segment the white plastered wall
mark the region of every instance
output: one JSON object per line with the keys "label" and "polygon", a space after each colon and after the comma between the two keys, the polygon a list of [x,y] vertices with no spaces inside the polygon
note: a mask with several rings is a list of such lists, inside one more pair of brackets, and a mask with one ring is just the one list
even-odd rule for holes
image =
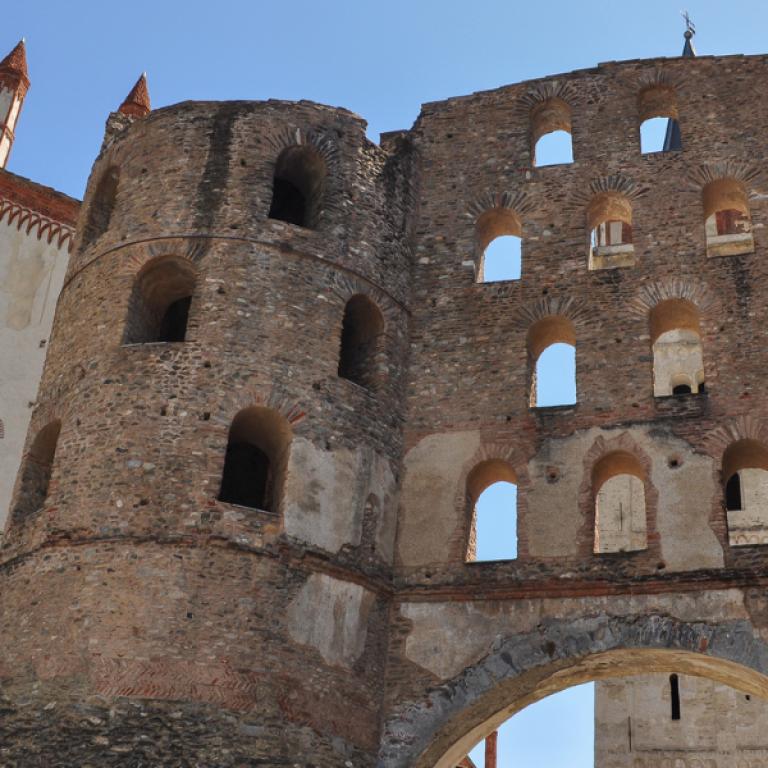
{"label": "white plastered wall", "polygon": [[45,238],[38,240],[35,228],[27,235],[25,225],[18,229],[15,222],[10,225],[4,220],[0,222],[0,354],[4,363],[0,366],[0,415],[4,428],[4,436],[0,442],[0,524],[5,525],[15,479],[21,458],[33,403],[36,398],[56,303],[64,279],[68,258],[66,247],[59,248],[55,240],[49,245]]}
{"label": "white plastered wall", "polygon": [[600,553],[643,550],[647,547],[645,495],[643,481],[632,475],[622,474],[609,478],[601,487],[596,498],[596,528],[595,551]]}
{"label": "white plastered wall", "polygon": [[745,468],[738,471],[740,480],[741,494],[741,508],[737,510],[728,510],[727,514],[730,544],[736,546],[768,543],[768,471],[758,468]]}
{"label": "white plastered wall", "polygon": [[654,396],[658,397],[671,395],[675,386],[679,384],[687,384],[694,393],[698,391],[699,385],[703,380],[703,359],[701,343],[698,334],[692,331],[680,329],[674,329],[661,334],[653,345]]}

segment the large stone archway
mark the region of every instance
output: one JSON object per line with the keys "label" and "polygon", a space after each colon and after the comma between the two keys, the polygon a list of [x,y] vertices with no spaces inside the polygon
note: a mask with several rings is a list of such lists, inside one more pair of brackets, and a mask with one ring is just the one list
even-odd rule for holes
{"label": "large stone archway", "polygon": [[748,620],[734,620],[716,623],[682,621],[661,613],[620,617],[598,616],[579,619],[545,620],[533,631],[498,640],[490,653],[452,679],[429,690],[421,701],[410,701],[396,708],[385,723],[379,765],[389,768],[451,768],[477,742],[513,714],[539,699],[565,688],[591,680],[640,674],[644,672],[680,672],[704,677],[768,699],[768,647]]}

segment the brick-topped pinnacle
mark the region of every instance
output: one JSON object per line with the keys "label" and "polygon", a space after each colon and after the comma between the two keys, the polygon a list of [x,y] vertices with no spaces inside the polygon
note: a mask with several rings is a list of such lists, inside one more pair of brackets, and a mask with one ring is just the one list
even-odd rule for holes
{"label": "brick-topped pinnacle", "polygon": [[151,110],[151,106],[147,83],[146,72],[142,74],[128,95],[119,108],[118,112],[135,117],[145,117]]}
{"label": "brick-topped pinnacle", "polygon": [[27,66],[25,42],[22,38],[12,50],[0,63],[0,84],[15,89],[26,91],[30,83]]}

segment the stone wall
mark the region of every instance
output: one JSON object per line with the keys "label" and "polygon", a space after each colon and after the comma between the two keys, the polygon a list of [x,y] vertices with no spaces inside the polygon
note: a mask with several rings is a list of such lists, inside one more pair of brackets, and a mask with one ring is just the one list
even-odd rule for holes
{"label": "stone wall", "polygon": [[[767,556],[759,545],[730,546],[721,469],[747,471],[768,442],[764,330],[768,299],[763,248],[768,195],[761,107],[754,102],[768,60],[761,56],[625,62],[425,105],[414,128],[368,142],[363,121],[343,110],[301,102],[185,103],[136,119],[113,115],[89,182],[26,444],[27,454],[57,431],[43,508],[11,517],[1,552],[0,673],[12,727],[6,763],[18,765],[35,722],[72,733],[69,764],[251,764],[450,766],[511,713],[546,694],[587,679],[655,672],[699,675],[755,696],[768,696]],[[495,474],[518,483],[518,559],[492,563],[466,563],[475,497]],[[652,347],[661,303],[665,318],[686,330],[694,306],[707,392],[654,397]],[[627,473],[643,485],[645,536],[630,551],[595,552],[595,498],[602,484]],[[241,431],[243,423],[269,462],[272,503],[256,508],[218,498],[228,448]],[[575,342],[578,402],[571,407],[531,408],[529,400],[536,358],[548,343]],[[369,372],[352,382],[339,362],[349,301],[362,295],[382,316]],[[718,206],[716,193],[749,201],[753,251],[708,253],[704,219]],[[651,92],[673,100],[683,139],[683,151],[641,155],[638,124]],[[573,132],[573,164],[534,168],[531,124],[554,100]],[[522,280],[487,284],[476,282],[481,243],[508,225],[522,236]],[[590,228],[616,212],[631,222],[632,256],[589,270]],[[144,338],[172,297],[190,301],[183,342]],[[57,749],[53,736],[36,745],[42,765]],[[136,737],[137,718],[147,718],[151,751]],[[172,741],[173,720],[189,725],[189,739]],[[279,221],[273,192],[288,189]],[[290,221],[302,196],[309,214]]]}

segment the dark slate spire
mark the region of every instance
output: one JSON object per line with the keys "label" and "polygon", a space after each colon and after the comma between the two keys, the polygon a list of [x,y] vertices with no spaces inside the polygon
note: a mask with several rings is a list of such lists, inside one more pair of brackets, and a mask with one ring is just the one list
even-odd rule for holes
{"label": "dark slate spire", "polygon": [[[677,120],[670,118],[668,122],[662,151],[681,150],[682,148],[681,134],[679,124]],[[685,40],[682,55],[684,57],[696,57],[696,52],[692,42],[693,35],[695,34],[695,28],[689,17],[687,11],[683,15],[686,22],[686,29],[684,35]]]}

